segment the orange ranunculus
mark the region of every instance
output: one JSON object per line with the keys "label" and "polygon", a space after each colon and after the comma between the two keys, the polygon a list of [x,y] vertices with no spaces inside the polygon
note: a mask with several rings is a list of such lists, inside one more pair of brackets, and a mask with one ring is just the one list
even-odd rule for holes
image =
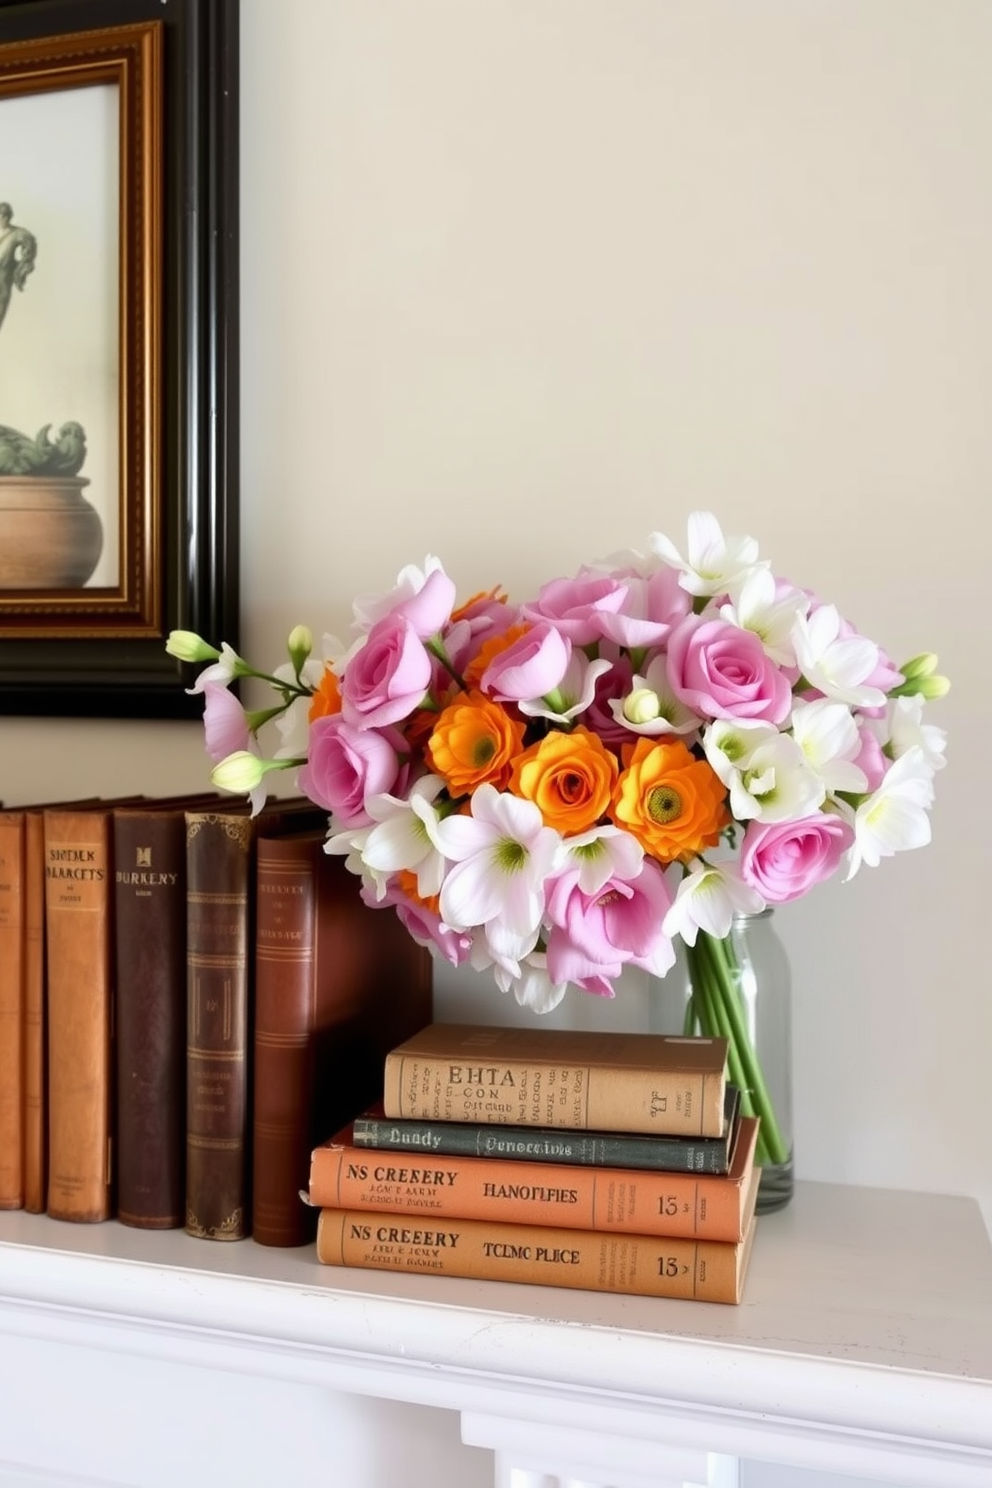
{"label": "orange ranunculus", "polygon": [[580,725],[569,734],[555,729],[529,748],[514,764],[509,790],[530,800],[539,807],[546,824],[567,835],[579,834],[593,826],[607,811],[619,775],[617,759],[603,744],[599,736]]}
{"label": "orange ranunculus", "polygon": [[488,591],[480,591],[472,595],[463,603],[452,610],[451,622],[455,622],[463,618],[470,617],[476,609],[481,609],[491,604],[498,604],[507,605],[508,597],[501,585],[497,585]]}
{"label": "orange ranunculus", "polygon": [[310,723],[320,717],[336,714],[341,711],[341,698],[339,681],[336,675],[329,666],[325,665],[319,684],[311,696],[308,715]]}
{"label": "orange ranunculus", "polygon": [[459,695],[438,717],[426,749],[428,759],[435,771],[443,777],[452,796],[457,797],[471,792],[484,783],[491,783],[499,789],[504,788],[512,765],[523,745],[524,724],[513,719],[502,706],[476,690]]}
{"label": "orange ranunculus", "polygon": [[468,686],[477,686],[483,674],[495,656],[505,650],[533,628],[530,623],[522,623],[509,627],[499,634],[483,642],[474,658],[464,668],[463,676]]}
{"label": "orange ranunculus", "polygon": [[722,829],[730,822],[725,788],[706,760],[698,760],[681,741],[665,743],[642,737],[633,748],[624,749],[624,766],[614,791],[612,816],[617,825],[629,831],[651,855],[665,864],[717,845]]}

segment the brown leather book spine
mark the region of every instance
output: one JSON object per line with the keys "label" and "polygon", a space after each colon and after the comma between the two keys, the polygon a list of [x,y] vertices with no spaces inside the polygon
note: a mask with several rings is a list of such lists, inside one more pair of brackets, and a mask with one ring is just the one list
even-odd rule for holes
{"label": "brown leather book spine", "polygon": [[391,909],[371,910],[360,898],[358,880],[340,860],[323,852],[324,832],[259,840],[257,847],[256,1001],[254,1031],[253,1177],[253,1238],[272,1247],[300,1245],[314,1239],[316,1215],[299,1197],[308,1184],[312,1147],[381,1095],[386,1051],[430,1021],[432,1010],[432,965],[429,953],[411,938]]}
{"label": "brown leather book spine", "polygon": [[186,958],[186,822],[183,808],[119,808],[113,812],[117,1095],[115,1127],[117,1163],[117,1217],[122,1223],[140,1228],[160,1229],[181,1227],[185,1221],[186,1064],[187,963]]}
{"label": "brown leather book spine", "polygon": [[51,1218],[97,1223],[113,1213],[111,1146],[112,1071],[111,842],[109,811],[96,810],[44,811],[47,963],[49,1030],[49,1128],[50,1154],[47,1209]]}
{"label": "brown leather book spine", "polygon": [[25,812],[24,901],[25,925],[24,1133],[24,1162],[25,1208],[32,1213],[44,1213],[47,1206],[48,1142],[47,1080],[47,1028],[44,821],[41,810]]}
{"label": "brown leather book spine", "polygon": [[187,812],[186,817],[187,885],[187,1064],[185,1229],[194,1237],[235,1241],[247,1235],[250,1223],[247,1155],[248,957],[255,822],[242,812]]}
{"label": "brown leather book spine", "polygon": [[19,811],[0,812],[0,1209],[14,1209],[24,1207],[23,1131],[24,1101],[23,1085],[25,960],[24,949],[24,813]]}

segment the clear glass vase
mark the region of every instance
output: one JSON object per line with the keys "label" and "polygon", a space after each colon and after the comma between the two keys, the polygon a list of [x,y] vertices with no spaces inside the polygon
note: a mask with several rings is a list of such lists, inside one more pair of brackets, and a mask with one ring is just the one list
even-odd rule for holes
{"label": "clear glass vase", "polygon": [[774,928],[771,908],[759,914],[735,916],[729,936],[719,940],[699,931],[695,946],[679,944],[679,960],[665,978],[654,982],[650,1022],[655,1031],[728,1037],[730,1078],[742,1091],[742,1112],[761,1117],[757,1159],[762,1168],[757,1205],[760,1214],[786,1206],[793,1194],[793,1147],[791,1059],[791,977],[787,953]]}

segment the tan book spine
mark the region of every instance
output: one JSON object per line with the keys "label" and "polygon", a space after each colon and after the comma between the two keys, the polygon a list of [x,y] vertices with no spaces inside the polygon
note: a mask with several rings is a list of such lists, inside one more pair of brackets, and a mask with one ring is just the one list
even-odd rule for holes
{"label": "tan book spine", "polygon": [[434,1024],[389,1053],[386,1061],[383,1105],[386,1117],[692,1136],[718,1136],[723,1132],[726,1079],[726,1041],[722,1039],[687,1039],[648,1034],[599,1034],[577,1031]]}
{"label": "tan book spine", "polygon": [[96,810],[44,811],[47,966],[49,1026],[49,1125],[50,1155],[47,1210],[53,1218],[95,1223],[111,1216],[113,1206],[111,1187],[111,1037],[112,1027],[110,909],[111,850],[109,812]]}
{"label": "tan book spine", "polygon": [[23,1208],[24,1198],[23,1128],[24,1122],[24,980],[25,976],[24,871],[24,813],[19,811],[0,812],[0,1209]]}
{"label": "tan book spine", "polygon": [[745,1239],[738,1243],[627,1234],[621,1235],[578,1229],[394,1213],[372,1214],[355,1210],[321,1209],[318,1223],[317,1256],[320,1263],[365,1269],[500,1281],[642,1296],[733,1304],[740,1303],[754,1228],[755,1180],[752,1186]]}
{"label": "tan book spine", "polygon": [[744,1238],[749,1185],[754,1164],[758,1119],[743,1118],[731,1171],[725,1177],[623,1169],[589,1168],[498,1159],[377,1152],[348,1145],[347,1128],[341,1139],[317,1146],[311,1157],[309,1199],[313,1206],[461,1218],[637,1234],[737,1242]]}
{"label": "tan book spine", "polygon": [[47,1099],[47,1055],[44,821],[42,813],[36,810],[25,813],[25,878],[24,882],[25,944],[24,1131],[24,1162],[25,1208],[34,1213],[44,1213],[47,1205],[47,1174],[48,1126]]}

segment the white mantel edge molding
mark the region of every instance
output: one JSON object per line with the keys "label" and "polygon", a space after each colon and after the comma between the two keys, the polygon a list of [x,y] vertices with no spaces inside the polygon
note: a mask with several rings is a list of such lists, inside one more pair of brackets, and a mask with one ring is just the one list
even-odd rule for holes
{"label": "white mantel edge molding", "polygon": [[655,1448],[706,1452],[873,1478],[905,1488],[988,1488],[992,1480],[992,1414],[988,1386],[897,1367],[880,1367],[671,1335],[648,1334],[471,1306],[437,1305],[377,1291],[374,1283],[312,1286],[4,1245],[0,1275],[0,1329],[10,1335],[421,1404],[462,1412],[464,1440],[502,1451],[528,1429],[557,1432],[560,1444],[575,1427]]}

